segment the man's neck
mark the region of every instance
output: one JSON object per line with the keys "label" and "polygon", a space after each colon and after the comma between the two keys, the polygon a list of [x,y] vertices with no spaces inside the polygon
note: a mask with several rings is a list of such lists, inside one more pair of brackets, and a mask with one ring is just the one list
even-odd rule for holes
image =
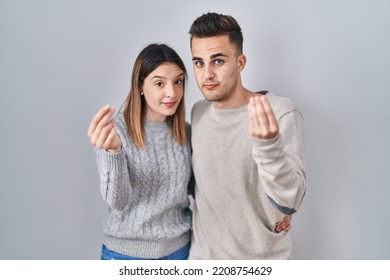
{"label": "man's neck", "polygon": [[213,106],[217,109],[221,110],[232,109],[240,107],[249,103],[249,98],[254,94],[248,90],[244,88],[240,88],[242,89],[236,91],[229,99],[222,101],[218,101],[220,102],[215,101],[213,102]]}

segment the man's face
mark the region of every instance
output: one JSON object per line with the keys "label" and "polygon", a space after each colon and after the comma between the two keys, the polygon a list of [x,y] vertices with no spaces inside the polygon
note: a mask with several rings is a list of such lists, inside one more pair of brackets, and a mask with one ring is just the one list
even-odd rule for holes
{"label": "man's face", "polygon": [[237,87],[239,86],[240,72],[242,70],[243,64],[242,59],[243,55],[239,55],[235,45],[229,41],[228,35],[205,38],[193,38],[191,48],[194,71],[198,86],[202,92],[206,100],[216,102],[224,102],[229,100],[236,91]]}

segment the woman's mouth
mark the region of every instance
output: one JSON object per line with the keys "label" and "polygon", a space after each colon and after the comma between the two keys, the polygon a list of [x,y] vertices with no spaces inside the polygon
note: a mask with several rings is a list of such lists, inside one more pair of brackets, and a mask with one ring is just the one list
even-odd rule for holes
{"label": "woman's mouth", "polygon": [[177,102],[178,101],[171,101],[169,102],[162,102],[163,105],[169,108],[174,107]]}

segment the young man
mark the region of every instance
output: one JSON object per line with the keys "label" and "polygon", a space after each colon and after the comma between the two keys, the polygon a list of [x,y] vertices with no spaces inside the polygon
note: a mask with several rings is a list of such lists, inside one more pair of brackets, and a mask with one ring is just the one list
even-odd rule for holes
{"label": "young man", "polygon": [[306,192],[306,180],[304,166],[304,128],[302,115],[289,99],[274,95],[251,92],[242,85],[241,73],[246,63],[246,58],[242,51],[243,36],[240,27],[234,17],[212,13],[207,13],[195,20],[190,29],[192,60],[197,83],[205,98],[194,105],[191,117],[194,173],[196,182],[195,200],[193,216],[193,236],[190,254],[190,259],[292,259],[292,245],[289,235],[281,225],[278,229],[278,222],[295,212],[299,207]]}

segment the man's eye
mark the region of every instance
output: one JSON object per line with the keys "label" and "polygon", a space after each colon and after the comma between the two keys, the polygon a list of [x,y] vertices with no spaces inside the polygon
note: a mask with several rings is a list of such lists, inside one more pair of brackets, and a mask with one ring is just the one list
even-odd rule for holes
{"label": "man's eye", "polygon": [[224,62],[224,61],[220,59],[217,59],[213,62],[218,65],[225,63]]}
{"label": "man's eye", "polygon": [[201,61],[195,61],[195,65],[199,67],[203,66],[203,62]]}

